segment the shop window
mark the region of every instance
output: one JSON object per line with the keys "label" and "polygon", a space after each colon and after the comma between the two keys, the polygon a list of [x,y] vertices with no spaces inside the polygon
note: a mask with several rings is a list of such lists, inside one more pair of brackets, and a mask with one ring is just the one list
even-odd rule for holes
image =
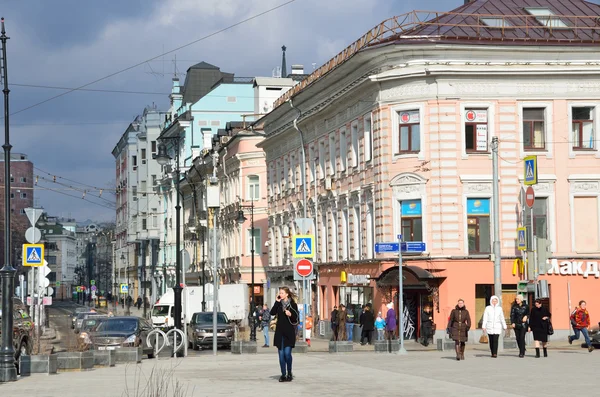
{"label": "shop window", "polygon": [[423,241],[422,237],[422,215],[421,200],[405,200],[401,202],[401,232],[403,241]]}
{"label": "shop window", "polygon": [[474,198],[467,200],[467,222],[468,250],[469,254],[487,254],[491,252],[490,219],[490,199],[484,199]]}
{"label": "shop window", "polygon": [[465,149],[467,153],[488,152],[488,113],[487,109],[467,109],[465,112]]}
{"label": "shop window", "polygon": [[595,146],[594,142],[593,123],[594,125],[593,115],[594,107],[572,107],[572,148],[575,150],[593,150]]}
{"label": "shop window", "polygon": [[545,108],[523,108],[523,146],[524,150],[545,150]]}
{"label": "shop window", "polygon": [[405,153],[416,153],[420,151],[420,115],[418,110],[412,111],[404,111],[399,113],[399,144],[398,153],[402,154]]}
{"label": "shop window", "polygon": [[[546,239],[548,238],[548,208],[547,204],[548,200],[547,198],[536,198],[532,209],[533,211],[533,231],[535,236]],[[528,208],[525,212],[525,225],[527,228],[527,230],[531,230],[531,216],[530,211]],[[528,243],[532,239],[527,239]]]}

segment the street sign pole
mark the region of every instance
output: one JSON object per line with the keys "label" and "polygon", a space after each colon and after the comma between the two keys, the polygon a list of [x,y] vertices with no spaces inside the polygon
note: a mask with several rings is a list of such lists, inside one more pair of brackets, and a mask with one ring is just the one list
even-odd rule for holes
{"label": "street sign pole", "polygon": [[402,236],[400,233],[398,236],[398,243],[399,247],[398,251],[399,273],[399,291],[398,295],[399,305],[398,303],[399,311],[399,333],[400,345],[399,354],[403,355],[408,353],[405,349],[404,342],[404,315],[403,292],[403,270],[402,247]]}

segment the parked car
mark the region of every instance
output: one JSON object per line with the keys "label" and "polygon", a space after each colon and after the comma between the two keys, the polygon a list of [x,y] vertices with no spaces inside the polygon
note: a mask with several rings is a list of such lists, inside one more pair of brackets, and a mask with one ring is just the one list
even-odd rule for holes
{"label": "parked car", "polygon": [[[199,312],[193,314],[192,318],[188,326],[188,330],[187,334],[189,339],[188,342],[190,348],[197,350],[205,346],[212,346],[213,342],[213,312]],[[224,312],[217,312],[217,347],[231,348],[231,343],[234,337],[234,330],[227,316]]]}
{"label": "parked car", "polygon": [[[27,306],[25,306],[21,300],[17,298],[13,298],[13,346],[15,350],[15,359],[17,364],[21,356],[31,354],[33,347],[34,327],[33,322],[29,315]],[[0,321],[2,317],[2,310],[0,309]],[[0,330],[0,338],[1,336],[1,328]],[[1,299],[0,301],[0,306],[1,308]]]}
{"label": "parked car", "polygon": [[72,314],[72,321],[71,328],[74,329],[75,329],[76,325],[77,317],[79,313],[84,312],[89,312],[89,308],[85,307],[79,307],[75,309],[75,310]]}
{"label": "parked car", "polygon": [[77,317],[75,327],[75,333],[78,333],[82,325],[84,320],[91,317],[98,316],[102,315],[102,314],[95,312],[81,312],[77,314]]}
{"label": "parked car", "polygon": [[97,350],[114,350],[123,347],[137,347],[142,346],[143,350],[143,354],[147,354],[148,358],[154,358],[154,350],[152,346],[147,344],[147,336],[153,329],[152,325],[144,319],[132,316],[121,316],[117,317],[108,317],[102,320],[100,323],[89,335],[92,347]]}
{"label": "parked car", "polygon": [[79,331],[78,340],[78,347],[79,351],[85,351],[91,349],[91,341],[90,336],[104,319],[109,317],[105,315],[99,315],[97,316],[93,316],[83,320],[82,326]]}

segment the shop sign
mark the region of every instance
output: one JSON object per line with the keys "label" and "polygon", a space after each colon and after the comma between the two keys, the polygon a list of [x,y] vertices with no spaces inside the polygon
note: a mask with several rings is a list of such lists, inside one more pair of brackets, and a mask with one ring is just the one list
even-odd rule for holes
{"label": "shop sign", "polygon": [[560,262],[556,259],[547,260],[548,275],[582,275],[585,279],[592,275],[596,278],[600,278],[600,271],[598,265],[598,261],[562,261]]}
{"label": "shop sign", "polygon": [[369,284],[370,282],[370,276],[368,275],[362,275],[348,274],[347,277],[347,283],[350,284]]}
{"label": "shop sign", "polygon": [[416,111],[410,111],[402,112],[400,115],[400,124],[408,124],[419,123],[420,121],[420,115],[418,110]]}

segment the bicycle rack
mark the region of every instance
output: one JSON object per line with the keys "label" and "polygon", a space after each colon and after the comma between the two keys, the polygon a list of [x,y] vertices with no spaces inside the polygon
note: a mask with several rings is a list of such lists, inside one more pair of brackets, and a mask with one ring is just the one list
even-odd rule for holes
{"label": "bicycle rack", "polygon": [[[170,330],[166,333],[159,329],[155,329],[150,332],[147,336],[147,341],[148,346],[153,346],[154,352],[155,357],[166,347],[173,346],[173,350],[172,353],[174,357],[178,352],[184,348],[187,342],[185,333],[182,331],[174,328]],[[171,344],[170,339],[171,334],[173,337],[173,344]],[[153,336],[155,339],[155,344],[151,343]],[[160,342],[160,337],[162,337],[162,345]]]}

